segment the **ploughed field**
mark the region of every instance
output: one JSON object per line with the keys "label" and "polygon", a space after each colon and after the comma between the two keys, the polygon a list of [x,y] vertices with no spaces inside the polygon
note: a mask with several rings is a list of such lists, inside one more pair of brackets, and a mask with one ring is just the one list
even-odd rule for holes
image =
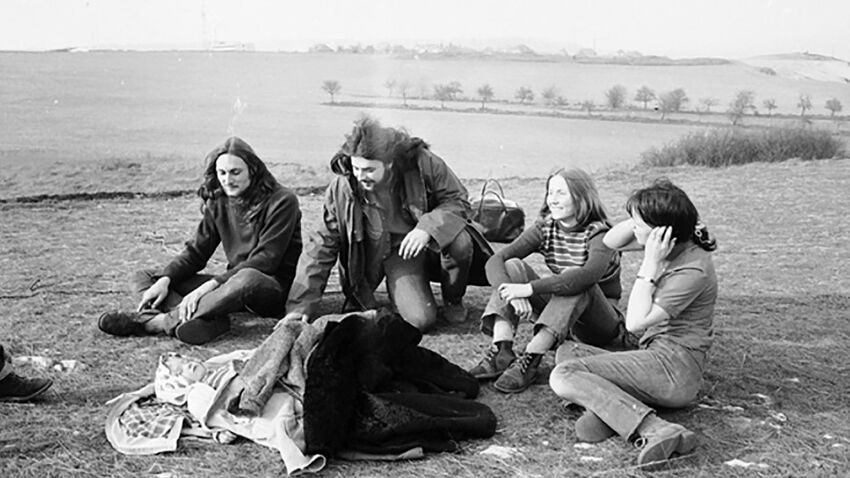
{"label": "ploughed field", "polygon": [[[450,108],[475,109],[477,88],[488,82],[495,92],[492,108],[517,109],[514,92],[523,85],[533,90],[537,97],[526,113],[544,109],[541,92],[552,85],[573,105],[589,100],[603,106],[605,91],[617,83],[627,87],[629,101],[640,86],[647,85],[659,93],[683,87],[691,100],[686,109],[695,109],[702,97],[715,97],[721,103],[711,111],[723,111],[739,89],[754,90],[758,104],[763,98],[775,98],[779,107],[775,113],[795,114],[798,95],[804,91],[812,95],[813,111],[824,115],[823,102],[833,96],[850,106],[850,92],[840,83],[764,75],[754,67],[738,63],[704,66],[637,66],[479,60],[405,60],[375,55],[326,54],[170,52],[0,53],[0,127],[0,198],[85,191],[153,191],[171,187],[178,178],[180,188],[193,186],[205,153],[231,133],[244,137],[266,161],[277,164],[286,183],[302,168],[312,169],[319,175],[326,173],[328,161],[359,114],[368,110],[390,126],[403,126],[429,141],[463,178],[543,176],[558,165],[573,165],[595,170],[635,163],[643,150],[667,143],[704,125],[602,121],[474,112],[459,114],[450,111],[333,107],[320,87],[325,80],[338,80],[343,87],[336,101],[401,104],[398,90],[390,98],[384,84],[389,79],[410,82],[410,105],[433,108],[436,102],[417,98],[432,95],[434,84],[460,81],[466,101],[448,102]],[[633,105],[635,117],[645,116],[641,105]]]}

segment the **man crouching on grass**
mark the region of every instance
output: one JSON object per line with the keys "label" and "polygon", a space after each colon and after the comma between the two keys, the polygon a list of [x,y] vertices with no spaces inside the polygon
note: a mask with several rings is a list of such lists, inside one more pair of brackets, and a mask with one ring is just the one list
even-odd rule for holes
{"label": "man crouching on grass", "polygon": [[341,286],[346,297],[345,310],[365,310],[377,307],[373,293],[385,276],[390,298],[403,318],[422,331],[436,323],[437,308],[429,283],[431,278],[440,280],[444,305],[443,316],[448,323],[459,323],[466,320],[467,311],[462,301],[468,282],[486,286],[482,265],[492,252],[485,239],[467,219],[470,213],[467,190],[443,160],[433,153],[422,139],[409,136],[406,132],[381,126],[376,120],[365,117],[356,122],[341,149],[331,161],[331,169],[336,175],[326,190],[322,222],[315,236],[305,241],[305,247],[289,297],[284,320],[311,320],[325,288],[331,269],[339,258]]}

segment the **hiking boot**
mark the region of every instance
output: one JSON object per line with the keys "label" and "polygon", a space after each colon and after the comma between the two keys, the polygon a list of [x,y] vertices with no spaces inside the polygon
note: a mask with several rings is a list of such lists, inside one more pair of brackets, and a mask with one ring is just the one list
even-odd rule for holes
{"label": "hiking boot", "polygon": [[681,425],[668,422],[651,415],[644,420],[647,424],[642,423],[638,430],[640,437],[635,443],[642,448],[636,464],[644,469],[653,469],[657,468],[670,458],[674,453],[681,454],[686,454],[692,451],[698,442],[695,434]]}
{"label": "hiking boot", "polygon": [[50,388],[53,382],[49,379],[42,378],[28,379],[11,372],[4,378],[0,382],[0,401],[5,402],[25,402],[33,399],[40,395]]}
{"label": "hiking boot", "polygon": [[494,383],[494,387],[498,390],[504,393],[518,393],[527,389],[536,379],[540,362],[542,358],[542,354],[533,354],[525,352],[510,365]]}
{"label": "hiking boot", "polygon": [[103,313],[98,320],[98,328],[102,331],[111,335],[124,337],[131,336],[143,336],[150,335],[146,330],[144,324],[160,312],[152,309],[147,309],[140,312],[112,311]]}
{"label": "hiking boot", "polygon": [[595,443],[603,441],[616,435],[616,432],[613,430],[593,412],[586,410],[577,420],[575,424],[575,434],[578,441],[589,443]]}
{"label": "hiking boot", "polygon": [[192,319],[177,326],[174,330],[174,335],[180,340],[185,343],[193,345],[201,345],[209,342],[230,330],[230,323],[228,315],[218,315],[220,316],[207,317]]}
{"label": "hiking boot", "polygon": [[466,308],[462,301],[455,302],[446,302],[443,308],[443,319],[450,324],[461,324],[466,322],[468,314],[467,308]]}
{"label": "hiking boot", "polygon": [[503,341],[496,344],[492,344],[481,360],[476,366],[469,370],[470,374],[477,379],[482,380],[494,379],[500,376],[513,362],[517,358],[512,348],[512,342],[508,341]]}

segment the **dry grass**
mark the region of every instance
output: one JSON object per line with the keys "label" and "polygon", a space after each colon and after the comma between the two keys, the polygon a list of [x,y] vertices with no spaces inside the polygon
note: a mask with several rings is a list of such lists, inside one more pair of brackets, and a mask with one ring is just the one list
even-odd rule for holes
{"label": "dry grass", "polygon": [[[840,476],[850,468],[850,391],[846,359],[850,341],[846,311],[850,305],[850,251],[845,242],[850,233],[845,213],[850,173],[848,160],[748,165],[723,169],[682,168],[614,171],[596,177],[605,202],[618,219],[628,192],[657,176],[666,175],[689,192],[721,244],[715,256],[721,289],[716,316],[717,338],[698,405],[685,410],[665,411],[664,415],[697,431],[702,440],[696,454],[675,461],[655,476]],[[125,278],[135,269],[160,264],[179,250],[199,217],[197,199],[185,197],[0,204],[0,328],[3,341],[12,354],[79,360],[85,367],[69,373],[23,369],[26,375],[48,374],[56,383],[41,403],[25,405],[0,404],[0,467],[3,476],[206,476],[279,476],[285,472],[277,453],[246,442],[228,446],[189,442],[172,454],[131,458],[114,452],[104,437],[105,401],[151,380],[157,355],[174,350],[204,358],[222,352],[256,346],[273,327],[274,320],[241,316],[231,334],[207,347],[192,347],[159,337],[117,339],[101,334],[94,320],[103,309],[133,305],[134,299],[125,293]],[[588,448],[578,448],[571,430],[578,412],[564,409],[543,380],[524,394],[504,396],[485,386],[479,399],[493,408],[501,423],[493,439],[464,442],[461,453],[433,455],[424,460],[401,463],[354,463],[332,460],[324,476],[588,476],[623,477],[643,475],[631,466],[637,452],[617,438]],[[424,344],[464,367],[473,365],[486,343],[473,320],[463,325],[443,326],[424,338]],[[542,180],[505,180],[506,193],[533,214],[542,199]],[[311,230],[319,215],[320,197],[303,195],[304,227]],[[519,453],[506,461],[479,453],[490,445],[516,447]],[[467,300],[479,315],[489,290],[471,287]],[[625,258],[623,286],[629,288],[640,258],[632,254]],[[744,469],[723,464],[735,458],[766,467]],[[324,309],[329,312],[340,305],[340,294],[330,293]],[[521,328],[521,341],[528,340],[529,327]]]}

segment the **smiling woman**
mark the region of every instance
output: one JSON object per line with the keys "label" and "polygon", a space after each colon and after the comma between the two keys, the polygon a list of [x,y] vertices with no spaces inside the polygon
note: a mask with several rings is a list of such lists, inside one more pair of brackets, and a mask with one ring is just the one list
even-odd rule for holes
{"label": "smiling woman", "polygon": [[[536,381],[541,361],[548,350],[570,339],[574,339],[612,350],[627,349],[629,336],[616,305],[620,297],[620,256],[602,243],[603,234],[611,228],[607,215],[592,178],[581,169],[559,169],[547,179],[545,200],[538,220],[510,244],[493,255],[486,264],[487,278],[495,288],[481,318],[481,331],[492,338],[490,346],[478,364],[470,370],[471,375],[483,380],[495,379],[494,387],[502,393],[518,393],[524,391]],[[517,357],[513,348],[516,332],[521,320],[532,322],[534,334],[523,353]],[[540,253],[552,275],[540,277],[525,259],[535,253]]]}
{"label": "smiling woman", "polygon": [[[102,331],[117,336],[142,335],[162,333],[175,336],[183,342],[194,344],[207,343],[230,329],[228,313],[247,310],[264,317],[280,316],[295,273],[296,264],[302,248],[300,225],[301,214],[297,198],[294,193],[277,182],[262,161],[246,142],[236,137],[231,137],[207,155],[204,179],[198,193],[202,200],[203,218],[192,241],[187,242],[184,251],[163,269],[140,271],[132,280],[134,290],[142,295],[136,312],[109,312],[102,314],[97,324]],[[200,274],[220,243],[223,247],[228,263],[226,271],[218,275]]]}

